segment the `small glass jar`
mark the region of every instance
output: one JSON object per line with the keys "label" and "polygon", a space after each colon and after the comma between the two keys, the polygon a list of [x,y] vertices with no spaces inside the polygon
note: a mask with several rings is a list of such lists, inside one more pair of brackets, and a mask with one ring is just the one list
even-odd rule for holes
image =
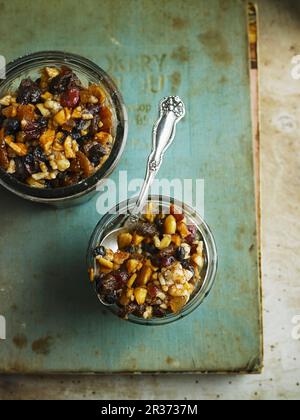
{"label": "small glass jar", "polygon": [[126,144],[128,129],[128,115],[121,95],[114,83],[111,79],[101,68],[91,61],[80,56],[63,52],[53,51],[45,51],[28,55],[20,58],[8,64],[6,68],[6,78],[0,82],[0,98],[8,93],[16,91],[22,79],[30,77],[34,80],[38,78],[40,70],[47,66],[55,66],[60,67],[63,65],[70,67],[76,74],[86,87],[89,83],[99,84],[103,88],[107,95],[107,99],[113,115],[113,130],[114,144],[110,156],[103,166],[93,175],[72,186],[53,189],[40,189],[31,187],[17,180],[0,168],[0,184],[10,191],[19,196],[30,201],[58,206],[67,206],[80,204],[92,197],[91,193],[95,193],[98,182],[108,177],[116,167],[120,160]]}
{"label": "small glass jar", "polygon": [[[178,209],[182,209],[186,217],[188,224],[194,224],[197,228],[203,239],[205,248],[205,266],[202,273],[203,283],[196,290],[187,304],[179,313],[173,314],[169,314],[164,317],[160,318],[143,319],[131,314],[129,315],[128,320],[130,322],[147,326],[158,326],[172,323],[181,319],[190,314],[198,308],[209,294],[214,283],[217,271],[218,259],[215,241],[211,231],[209,227],[196,211],[189,206],[172,198],[161,196],[152,196],[148,199],[155,207],[159,208],[161,213],[169,214],[170,206],[173,203]],[[88,247],[87,260],[88,270],[93,269],[96,271],[96,263],[93,253],[95,248],[100,245],[110,231],[120,228],[121,224],[124,220],[124,214],[129,214],[134,207],[136,202],[136,197],[121,203],[108,213],[100,220],[93,233]],[[106,306],[112,313],[118,316],[121,308],[115,304]],[[100,297],[97,292],[95,283],[93,283],[94,289],[100,301]]]}

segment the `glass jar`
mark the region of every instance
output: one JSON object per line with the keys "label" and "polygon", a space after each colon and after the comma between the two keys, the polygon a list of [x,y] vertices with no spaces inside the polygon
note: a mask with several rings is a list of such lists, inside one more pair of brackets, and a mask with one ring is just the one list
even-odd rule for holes
{"label": "glass jar", "polygon": [[91,193],[95,193],[98,182],[104,179],[110,175],[116,167],[120,160],[126,144],[128,129],[128,118],[126,109],[121,95],[114,83],[111,79],[101,68],[91,61],[80,56],[63,52],[53,51],[45,51],[28,55],[20,58],[8,64],[6,70],[6,79],[0,82],[0,98],[8,93],[16,91],[22,79],[30,77],[34,80],[39,77],[39,71],[46,66],[55,66],[59,67],[65,65],[71,68],[76,74],[84,85],[87,86],[89,82],[101,85],[107,94],[108,102],[113,114],[113,130],[112,134],[115,140],[110,156],[103,166],[92,176],[76,184],[71,186],[53,189],[39,189],[31,187],[17,180],[0,168],[0,184],[15,194],[25,199],[35,202],[49,204],[57,206],[66,206],[78,204],[91,198]]}
{"label": "glass jar", "polygon": [[[182,209],[186,217],[188,224],[194,224],[197,228],[203,239],[205,248],[205,255],[206,259],[204,268],[202,274],[203,281],[200,287],[195,291],[187,305],[178,313],[174,314],[170,314],[162,318],[143,319],[131,314],[129,316],[128,321],[137,324],[148,326],[158,326],[172,323],[181,319],[190,314],[198,308],[209,294],[213,286],[217,271],[218,259],[215,241],[211,231],[209,227],[196,211],[189,206],[172,198],[161,196],[153,196],[148,200],[159,208],[162,213],[168,214],[170,209],[170,205],[174,204],[177,208]],[[124,220],[124,214],[129,214],[135,205],[136,197],[121,203],[108,213],[100,220],[93,233],[88,247],[87,260],[88,270],[92,269],[96,270],[96,263],[93,254],[95,248],[100,245],[109,232],[113,230],[121,227]],[[112,313],[118,316],[120,309],[116,304],[112,305],[105,305]],[[93,284],[94,289],[101,303],[101,301],[96,289],[96,285]]]}

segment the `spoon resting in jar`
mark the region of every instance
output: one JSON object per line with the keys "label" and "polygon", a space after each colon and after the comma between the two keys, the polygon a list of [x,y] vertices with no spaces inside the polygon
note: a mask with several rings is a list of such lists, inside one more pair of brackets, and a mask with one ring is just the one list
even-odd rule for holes
{"label": "spoon resting in jar", "polygon": [[185,116],[185,106],[181,99],[177,96],[165,97],[160,103],[159,110],[160,115],[158,120],[154,126],[152,138],[152,150],[149,156],[147,166],[144,182],[134,208],[129,215],[122,216],[124,219],[120,222],[121,227],[109,231],[102,241],[101,245],[116,252],[118,249],[118,237],[123,231],[132,230],[140,218],[146,202],[148,198],[150,189],[157,174],[162,164],[165,153],[174,141],[177,123]]}

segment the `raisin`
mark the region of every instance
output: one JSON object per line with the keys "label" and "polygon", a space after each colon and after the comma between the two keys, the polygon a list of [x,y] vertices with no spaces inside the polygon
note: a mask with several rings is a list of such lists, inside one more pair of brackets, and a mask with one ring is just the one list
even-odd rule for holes
{"label": "raisin", "polygon": [[23,158],[25,169],[26,167],[26,170],[30,175],[34,173],[39,171],[39,165],[35,158],[33,154],[28,154],[27,156]]}
{"label": "raisin", "polygon": [[176,261],[174,257],[170,256],[171,257],[162,257],[161,260],[161,266],[164,267],[168,267],[175,263],[175,261]]}
{"label": "raisin", "polygon": [[89,128],[89,132],[91,135],[95,135],[99,131],[99,127],[100,117],[101,116],[97,115],[95,116],[94,117],[92,121],[91,119],[91,124]]}
{"label": "raisin", "polygon": [[195,271],[194,267],[190,264],[188,260],[186,260],[181,263],[183,268],[189,271],[193,274],[193,278],[195,275]]}
{"label": "raisin", "polygon": [[91,163],[85,154],[81,152],[78,152],[77,155],[78,160],[80,164],[80,166],[86,178],[90,176],[94,173],[94,169]]}
{"label": "raisin", "polygon": [[107,152],[106,149],[100,144],[98,143],[96,144],[90,148],[88,155],[88,157],[90,161],[94,166],[98,166],[99,165],[102,158],[104,156],[108,153]]}
{"label": "raisin", "polygon": [[164,232],[164,219],[160,218],[162,217],[157,217],[155,221],[155,224],[160,234],[163,234]]}
{"label": "raisin", "polygon": [[127,272],[123,271],[119,271],[114,274],[114,275],[119,284],[120,289],[121,288],[125,286],[129,278],[129,274]]}
{"label": "raisin", "polygon": [[39,146],[35,148],[33,154],[34,157],[37,161],[46,163],[48,161],[47,158],[44,153],[42,149]]}
{"label": "raisin", "polygon": [[94,256],[95,257],[100,256],[105,257],[106,255],[106,250],[104,246],[97,246],[94,250],[93,254]]}
{"label": "raisin", "polygon": [[4,119],[3,126],[5,130],[5,134],[11,135],[9,134],[14,134],[20,130],[20,122],[15,118],[9,118],[5,120]]}
{"label": "raisin", "polygon": [[151,258],[151,262],[155,267],[160,268],[161,266],[161,258],[157,255]]}
{"label": "raisin", "polygon": [[105,302],[108,304],[112,305],[116,303],[117,300],[117,296],[116,291],[115,291],[107,293],[104,297],[103,296]]}
{"label": "raisin", "polygon": [[86,105],[86,109],[87,109],[89,113],[93,114],[94,116],[99,115],[99,119],[100,118],[100,114],[101,106],[96,104],[88,104]]}
{"label": "raisin", "polygon": [[63,180],[61,182],[61,186],[66,187],[79,183],[81,181],[81,177],[79,173],[74,173],[66,172],[65,171]]}
{"label": "raisin", "polygon": [[65,186],[67,176],[68,176],[67,172],[59,172],[57,175],[56,179],[52,180],[51,182],[52,188],[57,188]]}
{"label": "raisin", "polygon": [[157,249],[153,244],[143,243],[142,246],[143,251],[146,253],[150,254],[151,255],[155,255],[153,254],[157,253]]}
{"label": "raisin", "polygon": [[178,261],[184,261],[186,256],[186,252],[184,248],[183,247],[179,247],[176,251],[176,254],[175,255]]}
{"label": "raisin", "polygon": [[5,117],[2,113],[2,111],[4,108],[1,104],[0,106],[0,128],[1,128],[3,123],[5,119]]}
{"label": "raisin", "polygon": [[60,100],[62,106],[65,107],[72,108],[76,107],[79,101],[80,97],[80,92],[78,87],[72,87],[62,93]]}
{"label": "raisin", "polygon": [[96,290],[103,300],[110,304],[112,304],[116,302],[117,298],[117,293],[118,283],[116,279],[113,275],[110,274],[105,276],[101,275],[99,276],[95,279],[96,285]]}
{"label": "raisin", "polygon": [[188,225],[187,227],[190,233],[190,236],[189,234],[188,239],[189,243],[192,242],[196,240],[197,231],[197,227],[194,225]]}
{"label": "raisin", "polygon": [[21,81],[20,85],[17,92],[17,102],[20,104],[28,104],[30,103],[35,104],[39,102],[40,100],[41,95],[41,91],[38,85],[33,81],[29,78]]}
{"label": "raisin", "polygon": [[69,167],[70,172],[77,174],[79,174],[81,171],[80,163],[79,163],[78,159],[72,159],[70,169]]}
{"label": "raisin", "polygon": [[158,231],[156,226],[153,224],[146,222],[141,222],[141,221],[137,223],[137,225],[136,230],[139,235],[148,237],[152,237],[158,235]]}
{"label": "raisin", "polygon": [[34,140],[38,140],[41,135],[48,125],[48,121],[45,117],[41,117],[34,121],[28,121],[26,125],[23,130],[25,134],[25,140],[27,141]]}
{"label": "raisin", "polygon": [[80,86],[80,82],[76,75],[72,72],[72,70],[67,67],[62,67],[61,72],[60,74],[52,79],[49,84],[49,89],[50,93],[55,94],[61,94],[71,88],[71,87]]}
{"label": "raisin", "polygon": [[123,250],[126,252],[130,254],[134,254],[137,253],[137,248],[134,246],[132,245],[127,247]]}
{"label": "raisin", "polygon": [[3,169],[7,170],[7,169],[9,166],[9,161],[7,153],[7,150],[5,144],[3,147],[1,144],[0,149],[0,165]]}
{"label": "raisin", "polygon": [[156,285],[152,284],[148,286],[148,292],[150,297],[154,299],[157,295],[158,291],[159,293],[159,289]]}
{"label": "raisin", "polygon": [[127,315],[128,314],[134,313],[138,308],[138,305],[135,303],[130,303],[126,308]]}
{"label": "raisin", "polygon": [[143,317],[143,315],[146,310],[146,306],[144,305],[137,305],[136,309],[134,310],[133,314],[138,317]]}
{"label": "raisin", "polygon": [[21,181],[25,181],[31,174],[31,172],[29,172],[25,164],[25,159],[20,157],[16,157],[15,160],[16,171],[15,171],[14,175],[17,179]]}
{"label": "raisin", "polygon": [[159,254],[160,257],[163,258],[174,256],[176,249],[175,245],[173,244],[170,245],[170,246],[160,251]]}
{"label": "raisin", "polygon": [[77,119],[79,120],[76,120],[76,130],[79,132],[84,129],[86,124],[86,120],[81,119]]}
{"label": "raisin", "polygon": [[156,305],[154,306],[153,307],[153,316],[159,318],[161,318],[165,316],[166,315],[166,311],[161,308],[159,308],[161,307]]}

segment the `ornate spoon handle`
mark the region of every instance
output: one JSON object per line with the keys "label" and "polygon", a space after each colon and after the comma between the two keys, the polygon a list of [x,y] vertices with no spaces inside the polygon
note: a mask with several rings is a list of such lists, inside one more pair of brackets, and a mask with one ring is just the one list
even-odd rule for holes
{"label": "ornate spoon handle", "polygon": [[153,182],[162,164],[165,153],[172,143],[175,137],[177,124],[185,115],[185,107],[183,101],[178,97],[171,96],[164,99],[160,102],[160,116],[153,129],[153,133],[152,150],[148,160],[147,168],[144,183],[134,209],[133,209],[132,214],[133,218],[141,213],[143,209]]}

